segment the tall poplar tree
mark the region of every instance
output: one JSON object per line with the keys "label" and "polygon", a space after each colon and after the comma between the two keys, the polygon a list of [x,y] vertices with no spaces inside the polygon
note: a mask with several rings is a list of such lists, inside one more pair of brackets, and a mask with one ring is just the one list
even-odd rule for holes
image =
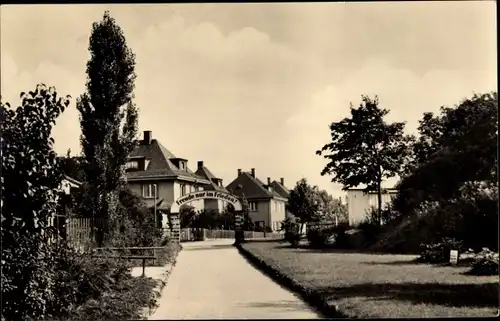
{"label": "tall poplar tree", "polygon": [[118,189],[124,181],[123,168],[127,160],[128,155],[135,146],[137,130],[137,109],[133,102],[133,93],[135,76],[135,56],[127,44],[122,30],[106,10],[102,20],[93,24],[89,44],[89,49],[91,56],[87,64],[87,75],[86,92],[81,95],[77,101],[77,108],[80,113],[81,135],[81,143],[85,160],[85,173],[86,179],[85,186],[87,197],[84,208],[86,215],[97,218],[110,218],[112,223],[118,204]]}

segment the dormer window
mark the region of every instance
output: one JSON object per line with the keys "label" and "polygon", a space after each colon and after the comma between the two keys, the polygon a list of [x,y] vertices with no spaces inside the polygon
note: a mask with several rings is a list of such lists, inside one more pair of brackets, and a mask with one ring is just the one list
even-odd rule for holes
{"label": "dormer window", "polygon": [[137,160],[132,160],[128,161],[125,165],[125,169],[128,170],[132,170],[139,169],[139,161]]}
{"label": "dormer window", "polygon": [[135,171],[140,170],[142,171],[147,170],[150,160],[142,156],[138,156],[140,157],[133,157],[129,159],[125,165],[125,171],[129,172],[130,171]]}
{"label": "dormer window", "polygon": [[186,159],[178,158],[171,158],[170,160],[179,170],[186,171],[187,169],[187,161]]}

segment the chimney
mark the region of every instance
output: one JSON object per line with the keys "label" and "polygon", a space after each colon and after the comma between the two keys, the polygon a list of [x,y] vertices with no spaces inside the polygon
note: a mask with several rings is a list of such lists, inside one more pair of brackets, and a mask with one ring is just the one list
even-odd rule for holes
{"label": "chimney", "polygon": [[280,178],[280,181],[281,185],[285,186],[284,185],[284,178]]}
{"label": "chimney", "polygon": [[152,132],[150,131],[144,131],[144,138],[143,140],[145,145],[149,145],[151,144],[152,136]]}
{"label": "chimney", "polygon": [[270,185],[271,185],[271,178],[269,177],[267,177],[267,184]]}
{"label": "chimney", "polygon": [[198,161],[198,169],[200,169],[204,166],[204,162],[202,161]]}
{"label": "chimney", "polygon": [[251,171],[252,178],[253,176],[255,179],[255,168],[252,168]]}
{"label": "chimney", "polygon": [[241,171],[243,170],[239,169],[237,170],[238,172],[238,176],[242,175],[241,174]]}

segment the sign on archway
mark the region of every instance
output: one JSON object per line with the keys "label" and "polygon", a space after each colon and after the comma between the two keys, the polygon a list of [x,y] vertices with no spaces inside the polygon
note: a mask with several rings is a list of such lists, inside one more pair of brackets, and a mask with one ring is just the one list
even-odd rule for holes
{"label": "sign on archway", "polygon": [[215,191],[201,191],[197,192],[193,192],[180,197],[171,205],[170,212],[170,221],[172,225],[172,237],[176,242],[180,242],[180,221],[179,212],[182,205],[190,203],[199,200],[212,199],[225,201],[233,206],[235,211],[235,238],[237,243],[241,242],[244,238],[243,227],[242,204],[239,197],[225,192]]}
{"label": "sign on archway", "polygon": [[242,205],[239,199],[235,196],[231,194],[225,192],[213,191],[201,191],[197,192],[193,192],[180,197],[171,205],[170,213],[178,213],[182,205],[195,201],[205,199],[215,199],[225,201],[233,205],[236,211],[242,211]]}

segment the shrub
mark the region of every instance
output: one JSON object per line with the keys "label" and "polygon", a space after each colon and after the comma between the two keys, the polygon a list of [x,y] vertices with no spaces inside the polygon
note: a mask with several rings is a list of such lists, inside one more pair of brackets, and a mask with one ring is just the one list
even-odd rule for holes
{"label": "shrub", "polygon": [[70,317],[71,320],[128,320],[139,319],[141,308],[150,305],[153,297],[152,291],[156,283],[152,278],[136,278],[128,275],[121,282],[113,283],[110,290],[103,293],[98,299],[92,298],[88,300],[81,306],[72,309]]}
{"label": "shrub", "polygon": [[472,264],[471,269],[467,273],[467,274],[476,276],[499,275],[499,254],[492,251],[487,248],[483,248],[481,252],[477,254]]}
{"label": "shrub", "polygon": [[453,238],[443,238],[439,243],[429,244],[421,244],[421,251],[420,255],[417,260],[421,262],[432,263],[444,263],[449,262],[450,258],[450,250],[457,250],[460,254],[464,249],[462,241],[458,241]]}
{"label": "shrub", "polygon": [[358,228],[363,234],[365,240],[367,244],[373,244],[376,242],[378,237],[383,230],[383,229],[378,223],[374,223],[366,221],[363,222],[358,225]]}
{"label": "shrub", "polygon": [[50,306],[51,314],[55,316],[61,316],[73,314],[73,310],[77,308],[88,300],[98,300],[115,285],[127,279],[130,274],[130,269],[128,261],[103,258],[91,258],[90,252],[81,252],[69,246],[65,243],[63,243],[54,249],[59,253],[53,263],[55,273],[54,278],[55,284],[53,288],[56,299]]}
{"label": "shrub", "polygon": [[291,243],[292,246],[297,246],[299,243],[301,238],[300,231],[300,223],[296,217],[292,216],[288,216],[282,223],[281,226],[281,230],[285,230],[285,235],[284,237],[286,241]]}
{"label": "shrub", "polygon": [[318,228],[316,228],[308,230],[307,234],[307,238],[311,247],[316,248],[318,248],[325,247],[327,243],[328,237],[329,236],[326,231]]}

